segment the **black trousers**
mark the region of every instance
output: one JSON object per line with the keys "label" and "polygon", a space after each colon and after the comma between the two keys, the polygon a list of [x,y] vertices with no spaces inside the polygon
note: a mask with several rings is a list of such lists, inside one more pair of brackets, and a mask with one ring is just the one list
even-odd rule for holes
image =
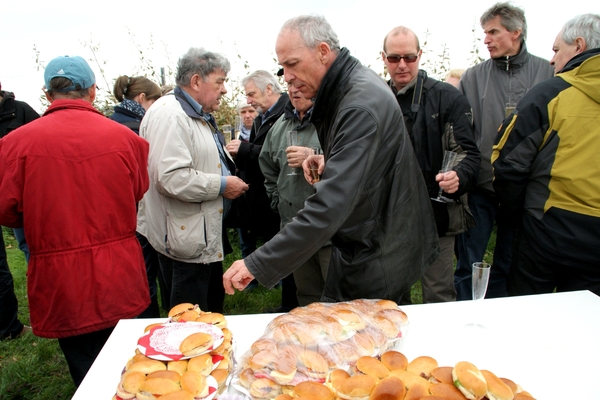
{"label": "black trousers", "polygon": [[14,291],[14,285],[12,276],[8,266],[4,240],[2,234],[2,229],[0,226],[0,340],[7,338],[14,337],[22,331],[23,325],[19,320],[17,316],[18,304]]}
{"label": "black trousers", "polygon": [[58,341],[61,349],[66,359],[72,379],[76,387],[79,386],[115,327],[111,327],[103,330],[65,338],[59,338]]}

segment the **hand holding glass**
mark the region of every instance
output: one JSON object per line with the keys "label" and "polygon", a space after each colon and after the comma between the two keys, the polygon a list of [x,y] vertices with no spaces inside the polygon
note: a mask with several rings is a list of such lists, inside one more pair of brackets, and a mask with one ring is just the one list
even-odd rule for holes
{"label": "hand holding glass", "polygon": [[[297,131],[288,131],[288,147],[293,146],[297,146],[298,144]],[[296,172],[296,168],[291,168],[292,172],[287,174],[288,176],[297,175],[301,175]]]}
{"label": "hand holding glass", "polygon": [[[311,176],[313,180],[313,184],[320,181],[320,176],[318,172],[318,163],[316,160],[312,160],[309,165]],[[310,149],[310,155],[318,155],[322,154],[322,150],[318,147],[314,147]]]}
{"label": "hand holding glass", "polygon": [[[457,155],[457,153],[450,151],[445,151],[443,160],[442,165],[442,169],[438,172],[442,174],[451,171],[454,165]],[[443,190],[440,186],[437,198],[431,198],[431,200],[442,202],[446,202],[442,196]]]}

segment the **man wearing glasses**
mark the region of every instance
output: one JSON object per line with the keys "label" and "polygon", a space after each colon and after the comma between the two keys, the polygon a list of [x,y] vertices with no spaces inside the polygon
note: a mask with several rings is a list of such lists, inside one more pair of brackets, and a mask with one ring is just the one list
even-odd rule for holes
{"label": "man wearing glasses", "polygon": [[[453,255],[455,236],[468,228],[472,221],[465,196],[466,192],[475,184],[480,158],[480,154],[473,136],[471,108],[465,96],[451,85],[428,77],[426,71],[418,69],[422,52],[417,36],[410,29],[401,26],[393,29],[384,40],[382,56],[384,63],[391,78],[388,83],[402,110],[405,124],[426,183],[435,217],[440,244],[441,255],[425,272],[421,279],[424,303],[451,301],[456,300],[456,292],[454,288]],[[457,153],[455,164],[449,172],[440,173],[445,150]],[[440,189],[443,189],[441,201],[436,200]],[[401,301],[410,302],[407,293]]]}

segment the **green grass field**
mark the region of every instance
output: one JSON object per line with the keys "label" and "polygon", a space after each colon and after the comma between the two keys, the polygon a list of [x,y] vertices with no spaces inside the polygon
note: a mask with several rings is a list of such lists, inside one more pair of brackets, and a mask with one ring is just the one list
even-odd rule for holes
{"label": "green grass field", "polygon": [[[0,341],[0,400],[55,400],[70,399],[76,391],[71,380],[66,362],[56,340],[40,338],[29,334],[16,340]],[[267,290],[261,286],[250,292],[237,292],[232,296],[225,296],[225,314],[246,314],[259,313],[267,307],[275,307],[279,305],[281,293],[279,289]],[[26,264],[23,254],[18,248],[11,229],[3,228],[9,265],[13,275],[16,294],[19,302],[19,318],[24,324],[29,324],[29,313],[26,289]],[[235,252],[227,256],[224,264],[226,268],[234,261],[241,257],[236,233],[231,230],[230,239]],[[420,282],[412,287],[411,296],[413,303],[420,304],[422,300]],[[490,262],[491,254],[489,247],[485,259]],[[495,234],[489,244],[495,243]]]}

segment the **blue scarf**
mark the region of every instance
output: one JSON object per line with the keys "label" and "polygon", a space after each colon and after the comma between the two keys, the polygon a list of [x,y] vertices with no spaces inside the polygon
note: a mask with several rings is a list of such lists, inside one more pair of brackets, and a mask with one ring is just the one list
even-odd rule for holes
{"label": "blue scarf", "polygon": [[125,99],[116,107],[119,107],[126,110],[127,110],[137,115],[141,120],[145,114],[145,109],[137,102],[133,100]]}

